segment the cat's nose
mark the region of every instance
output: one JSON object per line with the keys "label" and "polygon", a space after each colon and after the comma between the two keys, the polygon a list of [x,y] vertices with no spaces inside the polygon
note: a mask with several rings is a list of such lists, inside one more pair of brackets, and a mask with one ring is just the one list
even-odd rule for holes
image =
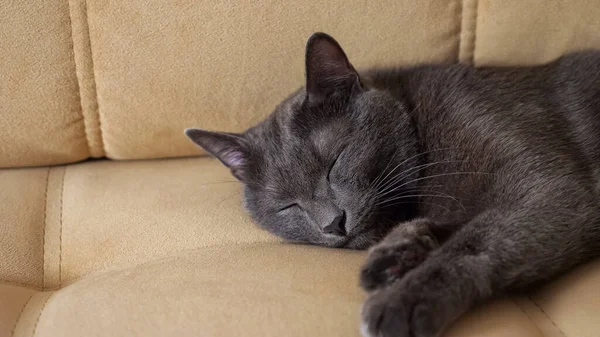
{"label": "cat's nose", "polygon": [[323,232],[328,234],[332,234],[341,236],[345,236],[347,234],[345,226],[346,220],[346,216],[345,211],[342,211],[341,214],[337,215],[332,221],[331,223],[323,228]]}

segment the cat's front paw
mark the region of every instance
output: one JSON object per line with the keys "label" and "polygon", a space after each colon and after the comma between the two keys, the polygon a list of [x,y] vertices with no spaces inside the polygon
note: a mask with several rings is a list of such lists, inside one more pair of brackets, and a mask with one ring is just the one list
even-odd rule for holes
{"label": "cat's front paw", "polygon": [[398,303],[392,303],[388,297],[388,292],[384,290],[372,293],[363,305],[361,313],[361,332],[364,337],[410,337],[409,317],[410,307],[404,304]]}
{"label": "cat's front paw", "polygon": [[426,258],[430,249],[427,241],[416,238],[408,242],[390,245],[386,244],[379,245],[373,248],[369,254],[367,259],[361,270],[360,279],[361,287],[368,291],[372,291],[389,285],[403,277],[405,273],[422,263]]}
{"label": "cat's front paw", "polygon": [[436,306],[420,297],[418,292],[405,290],[395,284],[393,287],[386,288],[372,293],[364,304],[362,310],[361,334],[365,337],[438,337],[442,331],[440,317],[436,316]]}
{"label": "cat's front paw", "polygon": [[371,248],[366,261],[361,270],[360,279],[360,286],[369,292],[378,289],[388,286],[401,278],[410,270],[421,264],[427,257],[430,251],[438,246],[437,242],[431,235],[424,220],[399,226],[407,226],[396,229],[380,243]]}

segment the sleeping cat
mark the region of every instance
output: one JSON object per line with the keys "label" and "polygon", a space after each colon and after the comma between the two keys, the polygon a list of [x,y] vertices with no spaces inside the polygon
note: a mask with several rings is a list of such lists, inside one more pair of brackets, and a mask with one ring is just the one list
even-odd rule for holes
{"label": "sleeping cat", "polygon": [[244,184],[245,204],[255,222],[284,239],[332,247],[372,248],[360,276],[361,284],[370,294],[362,309],[362,331],[365,337],[438,337],[450,323],[476,304],[504,292],[523,289],[552,278],[600,253],[600,51],[573,53],[543,66],[516,68],[475,68],[464,65],[428,65],[408,68],[374,69],[358,74],[337,42],[325,33],[316,33],[309,39],[306,49],[306,86],[289,96],[261,123],[240,134],[189,129],[185,132],[193,141],[220,160]]}

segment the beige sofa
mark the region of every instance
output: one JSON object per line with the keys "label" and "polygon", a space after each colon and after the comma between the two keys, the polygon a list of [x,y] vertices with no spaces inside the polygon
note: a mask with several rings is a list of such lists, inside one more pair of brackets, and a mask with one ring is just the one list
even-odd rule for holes
{"label": "beige sofa", "polygon": [[[338,38],[357,67],[445,61],[485,65],[534,64],[549,61],[568,51],[600,46],[600,2],[596,0],[545,1],[541,0],[438,0],[332,1],[80,0],[5,1],[0,2],[0,171],[0,336],[28,337],[33,336],[358,336],[359,307],[364,298],[356,277],[365,253],[286,244],[251,224],[241,205],[240,187],[219,163],[205,156],[184,158],[201,153],[183,136],[183,128],[194,126],[238,132],[262,118],[289,92],[303,83],[303,45],[312,31],[325,31]],[[595,261],[532,293],[506,297],[475,310],[455,324],[447,336],[599,337],[600,329],[600,261]]]}

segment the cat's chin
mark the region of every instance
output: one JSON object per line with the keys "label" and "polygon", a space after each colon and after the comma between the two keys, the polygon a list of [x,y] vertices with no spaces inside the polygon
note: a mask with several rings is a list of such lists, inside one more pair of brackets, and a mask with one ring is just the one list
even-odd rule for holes
{"label": "cat's chin", "polygon": [[380,238],[374,236],[370,236],[363,235],[353,238],[346,243],[342,248],[352,249],[359,250],[364,250],[372,246],[378,242]]}
{"label": "cat's chin", "polygon": [[344,240],[329,245],[325,244],[327,246],[334,248],[341,248],[357,250],[364,250],[372,246],[381,240],[381,235],[377,235],[375,231],[369,231],[353,236],[349,237]]}
{"label": "cat's chin", "polygon": [[290,244],[320,246],[330,248],[346,249],[359,250],[364,250],[372,246],[377,243],[381,240],[381,236],[376,235],[370,232],[368,232],[363,234],[338,240],[334,240],[323,242],[314,242],[302,241],[286,240],[286,242]]}

